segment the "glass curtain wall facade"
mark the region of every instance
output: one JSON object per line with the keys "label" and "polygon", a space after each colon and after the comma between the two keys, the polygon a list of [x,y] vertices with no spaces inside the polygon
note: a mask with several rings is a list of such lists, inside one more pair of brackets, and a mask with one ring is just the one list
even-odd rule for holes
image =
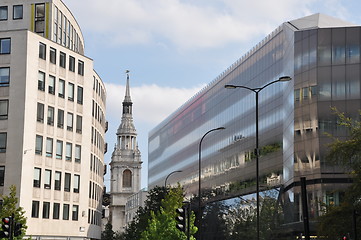
{"label": "glass curtain wall facade", "polygon": [[279,202],[282,206],[284,215],[283,220],[293,232],[299,231],[302,214],[301,210],[300,177],[306,177],[310,221],[314,220],[321,213],[321,204],[338,204],[342,195],[342,191],[350,182],[350,178],[339,168],[327,164],[324,158],[326,151],[326,145],[331,140],[323,133],[327,132],[337,136],[346,136],[344,129],[338,127],[336,117],[332,112],[331,107],[335,107],[349,116],[357,118],[360,107],[360,27],[346,27],[343,21],[320,27],[317,21],[314,26],[303,27],[295,20],[283,24],[273,32],[208,85],[150,132],[149,137],[149,156],[148,187],[162,186],[167,175],[173,171],[182,170],[181,173],[174,174],[168,183],[173,184],[180,183],[189,197],[198,195],[198,165],[199,141],[206,132],[213,128],[222,127],[227,129],[209,134],[202,143],[202,192],[212,192],[208,197],[208,201],[224,200],[256,193],[255,136],[255,93],[241,88],[232,90],[223,88],[227,84],[239,85],[254,88],[261,87],[283,76],[290,76],[294,79],[289,82],[281,82],[270,85],[259,93],[259,141],[260,145],[259,176],[261,190],[276,188],[280,192]]}

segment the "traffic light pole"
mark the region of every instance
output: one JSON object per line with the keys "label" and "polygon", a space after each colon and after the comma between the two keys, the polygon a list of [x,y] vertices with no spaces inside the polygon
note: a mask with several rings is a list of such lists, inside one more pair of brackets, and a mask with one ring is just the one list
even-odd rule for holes
{"label": "traffic light pole", "polygon": [[13,237],[14,233],[13,235],[14,231],[14,221],[15,223],[14,218],[14,213],[13,213],[10,219],[10,234],[9,239],[12,240],[13,240]]}
{"label": "traffic light pole", "polygon": [[187,205],[187,214],[186,212],[187,216],[186,214],[187,218],[187,240],[190,240],[190,214],[191,216],[190,212],[191,214],[190,201]]}

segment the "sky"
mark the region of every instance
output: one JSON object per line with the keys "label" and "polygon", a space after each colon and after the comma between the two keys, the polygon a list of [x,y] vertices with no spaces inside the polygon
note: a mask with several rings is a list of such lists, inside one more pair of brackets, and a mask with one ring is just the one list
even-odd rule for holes
{"label": "sky", "polygon": [[[134,123],[138,134],[137,138],[143,161],[141,188],[147,187],[147,177],[148,133],[163,120],[240,58],[265,37],[284,22],[317,13],[323,13],[361,26],[361,1],[355,0],[195,0],[63,0],[73,14],[80,26],[85,40],[85,55],[94,60],[94,68],[106,85],[107,95],[106,117],[109,123],[109,129],[106,135],[108,146],[108,152],[105,156],[105,163],[109,164],[116,140],[116,131],[120,123],[121,115],[121,105],[125,95],[126,70],[130,70],[130,83]],[[104,177],[105,185],[109,185],[110,175]]]}

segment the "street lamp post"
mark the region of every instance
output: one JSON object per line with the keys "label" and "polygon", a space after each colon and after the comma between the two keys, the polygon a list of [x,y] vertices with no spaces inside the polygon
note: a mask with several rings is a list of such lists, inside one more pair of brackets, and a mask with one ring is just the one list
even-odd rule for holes
{"label": "street lamp post", "polygon": [[198,240],[202,239],[201,238],[201,226],[202,222],[201,201],[201,148],[203,139],[210,133],[214,131],[221,130],[225,129],[225,127],[218,127],[220,128],[215,128],[210,130],[203,135],[199,143],[199,154],[198,163],[199,167],[198,172],[199,177],[198,184],[199,184],[198,191],[198,212],[199,216],[198,221]]}
{"label": "street lamp post", "polygon": [[257,240],[261,239],[260,238],[260,213],[259,186],[259,92],[270,85],[279,82],[283,82],[290,81],[292,78],[288,76],[283,76],[278,79],[267,84],[261,87],[255,88],[251,88],[246,86],[230,85],[225,85],[225,88],[230,89],[241,88],[246,89],[255,93],[256,115],[256,146],[255,150],[256,158],[256,199],[257,211],[256,209],[257,220],[256,225],[257,223]]}
{"label": "street lamp post", "polygon": [[167,187],[167,181],[170,176],[175,173],[179,173],[183,171],[181,170],[177,170],[175,171],[174,171],[168,174],[166,178],[165,179],[165,183],[164,186],[166,190]]}

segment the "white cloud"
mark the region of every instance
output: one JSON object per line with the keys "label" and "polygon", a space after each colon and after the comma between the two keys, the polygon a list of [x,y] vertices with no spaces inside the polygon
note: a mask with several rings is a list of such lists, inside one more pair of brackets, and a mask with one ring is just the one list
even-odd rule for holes
{"label": "white cloud", "polygon": [[[154,84],[150,85],[143,85],[139,87],[131,87],[131,96],[134,108],[133,109],[133,117],[137,123],[145,124],[154,126],[159,123],[183,104],[190,98],[200,90],[204,86],[200,86],[189,88],[181,88],[161,87]],[[122,105],[125,92],[125,86],[110,83],[106,83],[107,95],[107,119],[118,119],[114,122],[120,121]]]}
{"label": "white cloud", "polygon": [[[143,85],[139,87],[131,87],[131,96],[133,104],[133,117],[138,135],[137,141],[138,141],[140,151],[142,152],[142,159],[144,162],[142,166],[142,187],[147,187],[147,171],[148,167],[147,162],[147,152],[148,132],[159,123],[183,104],[204,86],[198,86],[190,88],[182,88],[162,87],[154,84],[152,85]],[[110,160],[111,149],[115,144],[116,140],[115,135],[116,130],[120,123],[121,119],[122,103],[124,99],[125,89],[124,85],[105,83],[107,91],[107,102],[106,119],[110,122],[109,129],[106,135],[107,137],[107,142],[110,147],[106,158],[109,163]],[[107,176],[106,179],[111,178]]]}
{"label": "white cloud", "polygon": [[210,47],[220,47],[230,43],[246,41],[255,36],[267,34],[275,28],[282,22],[312,13],[308,6],[322,1],[318,0],[277,0],[273,1],[265,0],[250,1],[240,0],[216,0],[212,1],[206,0],[195,1],[173,0],[110,0],[106,1],[92,0],[66,0],[66,2],[75,13],[82,27],[88,31],[102,34],[102,39],[115,44],[169,44],[181,49],[186,49]]}

